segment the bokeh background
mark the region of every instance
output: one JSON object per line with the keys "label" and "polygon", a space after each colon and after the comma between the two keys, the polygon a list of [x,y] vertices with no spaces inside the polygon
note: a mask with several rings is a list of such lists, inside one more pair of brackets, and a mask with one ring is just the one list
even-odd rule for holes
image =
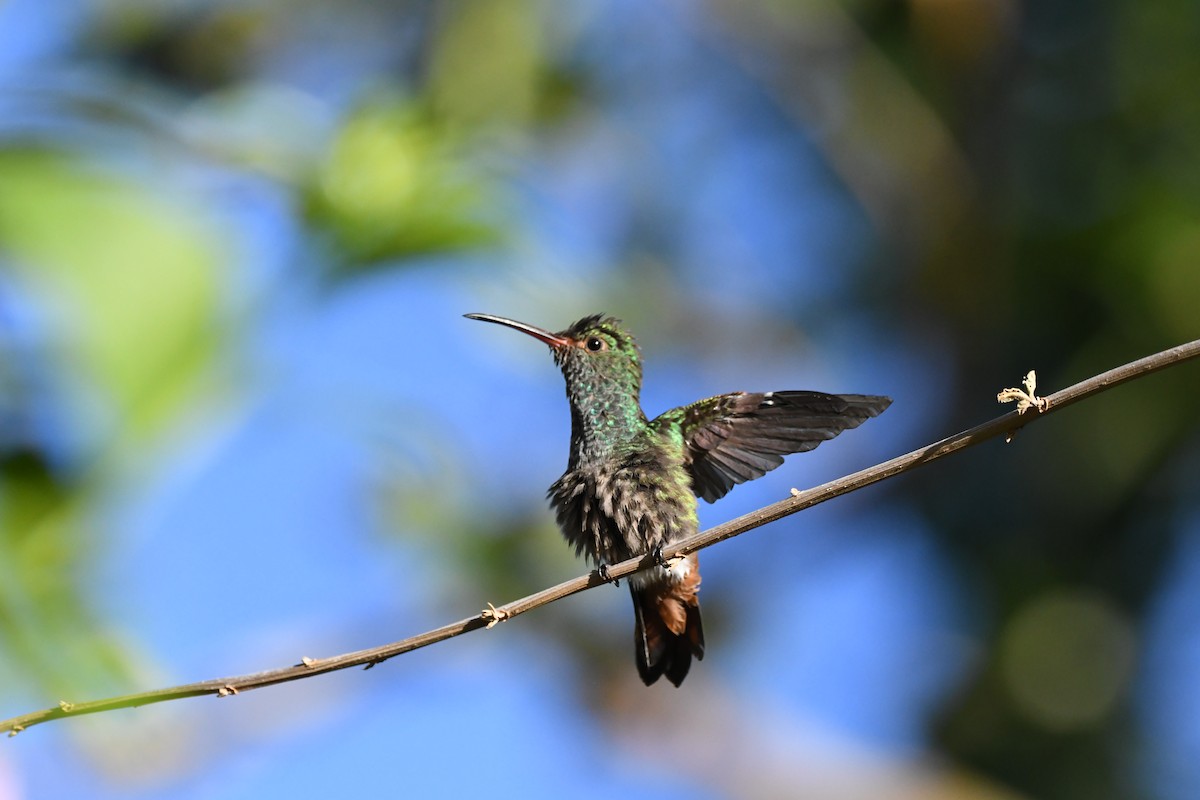
{"label": "bokeh background", "polygon": [[[1200,6],[1192,0],[800,0],[796,2],[272,0],[9,0],[0,3],[0,714],[263,669],[400,639],[580,574],[543,501],[565,463],[570,417],[546,348],[513,332],[462,320],[463,312],[497,312],[558,330],[586,312],[616,313],[637,333],[647,362],[647,413],[734,389],[806,388],[892,395],[886,415],[700,510],[707,526],[993,417],[996,392],[1035,367],[1045,392],[1200,334]],[[42,725],[0,745],[0,798],[284,798],[330,796],[1178,799],[1200,797],[1200,367],[1186,365],[1105,394],[1021,432],[730,541],[703,554],[708,655],[681,687],[641,687],[633,667],[628,593],[603,588],[382,665],[222,699],[191,700]]]}

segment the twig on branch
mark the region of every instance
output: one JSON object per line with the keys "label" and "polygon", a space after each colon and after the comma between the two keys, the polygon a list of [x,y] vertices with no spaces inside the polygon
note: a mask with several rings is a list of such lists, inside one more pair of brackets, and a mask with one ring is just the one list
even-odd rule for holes
{"label": "twig on branch", "polygon": [[[326,658],[303,658],[299,664],[252,674],[209,680],[130,695],[78,703],[61,702],[57,706],[0,721],[0,731],[12,736],[34,725],[52,720],[203,695],[229,696],[253,689],[358,666],[369,668],[401,654],[506,620],[557,600],[607,583],[655,565],[656,553],[608,566],[606,579],[593,572],[498,607],[491,605],[478,615],[390,644]],[[702,532],[665,549],[660,557],[668,559],[691,553],[829,500],[894,476],[1003,434],[1010,434],[1029,423],[1109,388],[1200,356],[1200,339],[1144,358],[1096,376],[1039,400],[1040,414],[1025,416],[1015,411],[896,458],[805,491],[794,491],[788,498]]]}

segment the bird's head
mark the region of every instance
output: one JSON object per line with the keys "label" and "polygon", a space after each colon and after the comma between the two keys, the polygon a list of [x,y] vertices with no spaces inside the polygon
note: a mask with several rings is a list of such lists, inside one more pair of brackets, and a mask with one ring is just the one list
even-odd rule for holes
{"label": "bird's head", "polygon": [[466,314],[468,318],[507,326],[538,339],[549,346],[555,361],[562,369],[567,385],[567,393],[573,405],[579,406],[589,403],[610,403],[630,398],[636,403],[640,392],[642,377],[641,356],[633,336],[614,318],[598,314],[584,317],[560,332],[553,333],[538,327],[506,318],[487,314]]}

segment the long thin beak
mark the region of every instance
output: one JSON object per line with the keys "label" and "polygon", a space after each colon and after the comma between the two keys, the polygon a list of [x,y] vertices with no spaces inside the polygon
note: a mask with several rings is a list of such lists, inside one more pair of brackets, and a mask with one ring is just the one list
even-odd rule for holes
{"label": "long thin beak", "polygon": [[552,347],[564,347],[571,344],[570,340],[535,326],[525,323],[506,318],[488,314],[471,313],[463,315],[469,319],[493,323],[509,327],[531,336],[543,342]]}

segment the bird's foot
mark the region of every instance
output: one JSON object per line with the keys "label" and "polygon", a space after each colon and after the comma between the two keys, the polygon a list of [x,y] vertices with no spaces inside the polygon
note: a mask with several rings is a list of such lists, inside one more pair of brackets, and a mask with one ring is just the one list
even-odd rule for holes
{"label": "bird's foot", "polygon": [[608,565],[602,562],[597,567],[596,571],[598,576],[603,582],[612,584],[619,587],[619,579],[610,577]]}
{"label": "bird's foot", "polygon": [[666,558],[663,553],[663,545],[660,543],[653,548],[652,555],[655,566],[668,570],[671,570],[687,557],[679,555],[670,558]]}

